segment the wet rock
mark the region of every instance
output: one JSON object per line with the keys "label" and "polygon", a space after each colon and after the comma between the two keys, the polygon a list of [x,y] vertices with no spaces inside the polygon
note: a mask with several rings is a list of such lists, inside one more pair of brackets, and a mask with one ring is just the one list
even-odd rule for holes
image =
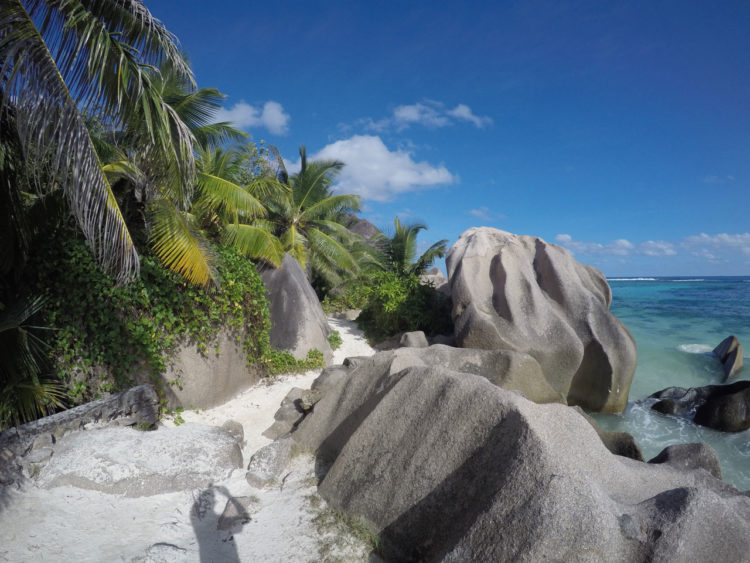
{"label": "wet rock", "polygon": [[571,407],[578,412],[594,429],[605,446],[611,453],[639,461],[644,461],[643,454],[634,437],[630,434],[626,432],[610,431],[603,430],[594,419],[579,407]]}
{"label": "wet rock", "polygon": [[740,432],[750,428],[750,381],[739,381],[728,385],[712,385],[689,389],[673,387],[655,393],[650,397],[659,399],[651,408],[663,413],[693,418],[695,423],[725,432]]}
{"label": "wet rock", "polygon": [[737,375],[743,367],[743,349],[738,339],[734,336],[729,336],[720,343],[713,351],[721,363],[725,374],[725,381]]}

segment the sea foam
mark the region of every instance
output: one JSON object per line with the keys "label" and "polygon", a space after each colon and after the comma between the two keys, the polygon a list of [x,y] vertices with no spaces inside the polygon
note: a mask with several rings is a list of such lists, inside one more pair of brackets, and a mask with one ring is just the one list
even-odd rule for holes
{"label": "sea foam", "polygon": [[713,347],[703,344],[680,344],[677,348],[681,351],[686,353],[695,354],[705,354],[712,353]]}

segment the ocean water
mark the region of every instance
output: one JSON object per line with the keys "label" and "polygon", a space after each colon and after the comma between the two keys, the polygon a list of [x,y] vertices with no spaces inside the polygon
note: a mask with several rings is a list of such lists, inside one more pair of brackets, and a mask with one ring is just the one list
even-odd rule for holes
{"label": "ocean water", "polygon": [[726,337],[733,334],[738,337],[744,348],[744,368],[732,381],[750,378],[750,277],[703,277],[699,278],[613,278],[609,280],[613,295],[612,311],[626,326],[636,340],[638,352],[638,365],[632,385],[627,410],[619,415],[595,415],[602,428],[630,432],[637,440],[647,460],[655,456],[665,447],[672,444],[705,441],[715,448],[719,456],[725,481],[732,483],[740,490],[750,490],[750,430],[739,433],[722,433],[699,426],[687,420],[658,413],[650,409],[649,395],[669,386],[692,387],[721,383],[723,379],[722,367],[710,351]]}

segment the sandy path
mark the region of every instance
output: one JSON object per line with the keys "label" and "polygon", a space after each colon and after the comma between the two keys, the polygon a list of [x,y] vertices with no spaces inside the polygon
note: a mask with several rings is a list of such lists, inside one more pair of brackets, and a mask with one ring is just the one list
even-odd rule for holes
{"label": "sandy path", "polygon": [[[69,486],[44,489],[31,484],[21,491],[9,491],[0,507],[0,561],[118,561],[159,562],[185,561],[248,562],[365,561],[369,560],[370,546],[353,537],[332,518],[317,493],[313,457],[304,455],[295,458],[276,486],[262,489],[251,487],[244,478],[245,470],[234,470],[228,478],[214,485],[205,499],[206,491],[195,490],[133,498],[127,498]],[[278,378],[270,383],[262,383],[221,406],[200,412],[187,411],[182,415],[186,425],[220,425],[231,419],[243,424],[246,442],[243,453],[245,467],[253,452],[271,441],[261,435],[270,424],[281,401],[292,387],[309,388],[319,371]],[[345,357],[369,355],[373,352],[352,322],[332,318],[329,324],[342,335],[343,345],[334,353],[334,363],[341,363]],[[230,497],[245,499],[250,521],[229,531],[217,531],[218,519]],[[206,514],[201,520],[195,519],[195,507],[204,501]],[[160,432],[169,432],[173,424],[166,420]]]}

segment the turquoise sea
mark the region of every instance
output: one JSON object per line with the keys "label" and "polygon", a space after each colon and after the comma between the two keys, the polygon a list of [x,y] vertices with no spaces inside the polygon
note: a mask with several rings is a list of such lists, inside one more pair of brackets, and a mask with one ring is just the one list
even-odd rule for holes
{"label": "turquoise sea", "polygon": [[636,340],[638,352],[638,365],[630,392],[628,407],[622,415],[595,415],[601,426],[606,429],[627,431],[634,435],[647,460],[655,456],[666,446],[679,443],[706,441],[715,448],[721,461],[724,479],[742,490],[750,490],[750,430],[739,433],[722,433],[698,426],[687,420],[660,414],[649,409],[653,401],[646,398],[651,394],[669,386],[692,387],[722,383],[723,375],[721,365],[710,351],[726,337],[733,334],[738,337],[744,348],[744,368],[733,381],[750,378],[750,277],[707,277],[673,278],[613,278],[609,280],[613,295],[612,311],[627,327]]}

